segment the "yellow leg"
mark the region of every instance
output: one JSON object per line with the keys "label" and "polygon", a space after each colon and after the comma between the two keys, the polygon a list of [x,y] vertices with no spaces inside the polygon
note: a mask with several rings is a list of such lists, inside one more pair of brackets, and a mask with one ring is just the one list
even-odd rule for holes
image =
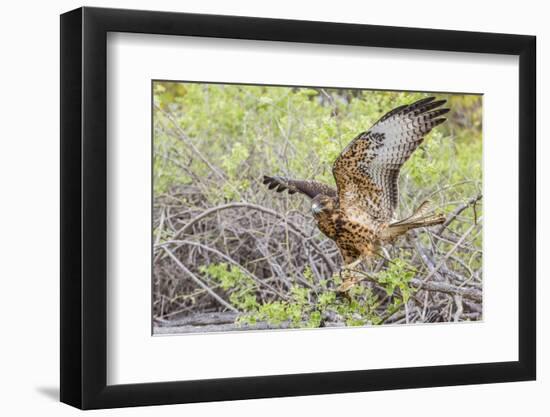
{"label": "yellow leg", "polygon": [[363,257],[359,257],[359,258],[344,267],[345,269],[352,270],[360,264],[364,259]]}
{"label": "yellow leg", "polygon": [[357,259],[349,264],[345,265],[341,268],[340,275],[342,278],[342,283],[338,286],[337,291],[342,293],[346,293],[358,283],[362,279],[352,272],[364,259],[362,256]]}

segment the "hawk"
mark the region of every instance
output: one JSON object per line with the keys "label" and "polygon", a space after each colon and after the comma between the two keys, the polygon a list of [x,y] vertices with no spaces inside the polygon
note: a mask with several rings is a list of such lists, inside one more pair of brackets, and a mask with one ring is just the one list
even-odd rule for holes
{"label": "hawk", "polygon": [[398,203],[398,182],[400,169],[432,129],[447,120],[442,115],[446,114],[450,109],[440,107],[447,101],[429,97],[407,105],[402,105],[388,112],[367,131],[361,133],[352,140],[334,161],[332,172],[335,179],[336,189],[326,184],[310,180],[296,180],[278,176],[264,176],[263,182],[271,189],[280,192],[287,190],[289,194],[302,193],[312,200],[311,210],[318,227],[326,236],[335,241],[341,253],[344,263],[344,269],[352,268],[364,259],[369,259],[376,255],[382,244],[390,243],[399,236],[414,228],[431,226],[443,223],[446,218],[442,215],[434,214],[428,201],[423,202],[409,217],[398,221],[393,216]]}

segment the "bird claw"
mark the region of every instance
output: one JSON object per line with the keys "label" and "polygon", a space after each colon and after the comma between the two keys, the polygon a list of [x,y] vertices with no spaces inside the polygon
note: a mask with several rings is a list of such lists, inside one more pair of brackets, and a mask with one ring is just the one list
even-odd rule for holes
{"label": "bird claw", "polygon": [[341,293],[348,293],[356,284],[363,279],[359,275],[354,273],[353,269],[357,267],[364,259],[360,258],[349,264],[342,267],[340,271],[340,278],[342,279],[342,283],[337,287],[337,291]]}
{"label": "bird claw", "polygon": [[337,291],[341,293],[346,293],[352,289],[357,283],[358,282],[354,277],[346,279],[337,287]]}
{"label": "bird claw", "polygon": [[353,271],[347,268],[343,268],[340,272],[340,276],[342,280],[341,284],[337,288],[336,290],[341,293],[347,293],[361,280],[357,275],[353,273]]}

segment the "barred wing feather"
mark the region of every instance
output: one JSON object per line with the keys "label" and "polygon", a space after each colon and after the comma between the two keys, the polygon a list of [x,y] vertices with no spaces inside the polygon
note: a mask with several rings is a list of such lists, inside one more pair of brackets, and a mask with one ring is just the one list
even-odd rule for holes
{"label": "barred wing feather", "polygon": [[317,181],[309,180],[295,180],[279,176],[263,176],[263,183],[268,186],[268,188],[277,192],[281,192],[288,190],[289,194],[301,193],[313,199],[317,194],[323,194],[332,197],[336,197],[337,194],[334,188],[326,184]]}
{"label": "barred wing feather", "polygon": [[376,221],[385,222],[391,221],[398,202],[398,181],[400,169],[422,142],[425,137],[433,128],[447,120],[441,116],[450,110],[439,108],[446,100],[436,100],[433,96],[408,105],[398,107],[386,114],[367,131],[360,134],[343,150],[333,165],[333,174],[337,184],[340,207],[344,209],[357,208],[365,212]]}

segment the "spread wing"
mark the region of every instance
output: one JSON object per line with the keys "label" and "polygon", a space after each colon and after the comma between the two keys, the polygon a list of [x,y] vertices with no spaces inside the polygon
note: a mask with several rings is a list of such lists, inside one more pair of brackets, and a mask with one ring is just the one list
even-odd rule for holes
{"label": "spread wing", "polygon": [[269,189],[275,189],[275,191],[280,192],[287,190],[290,195],[299,192],[313,199],[317,194],[323,194],[332,197],[336,197],[337,193],[335,189],[326,184],[311,180],[294,180],[278,176],[270,177],[265,175],[262,182],[267,185]]}
{"label": "spread wing", "polygon": [[398,107],[386,114],[367,131],[360,134],[343,150],[333,165],[333,174],[337,184],[340,207],[345,210],[351,207],[357,207],[378,221],[386,222],[391,220],[398,201],[398,178],[401,167],[422,142],[427,133],[447,119],[440,117],[450,109],[436,109],[446,102],[430,97],[411,104]]}

